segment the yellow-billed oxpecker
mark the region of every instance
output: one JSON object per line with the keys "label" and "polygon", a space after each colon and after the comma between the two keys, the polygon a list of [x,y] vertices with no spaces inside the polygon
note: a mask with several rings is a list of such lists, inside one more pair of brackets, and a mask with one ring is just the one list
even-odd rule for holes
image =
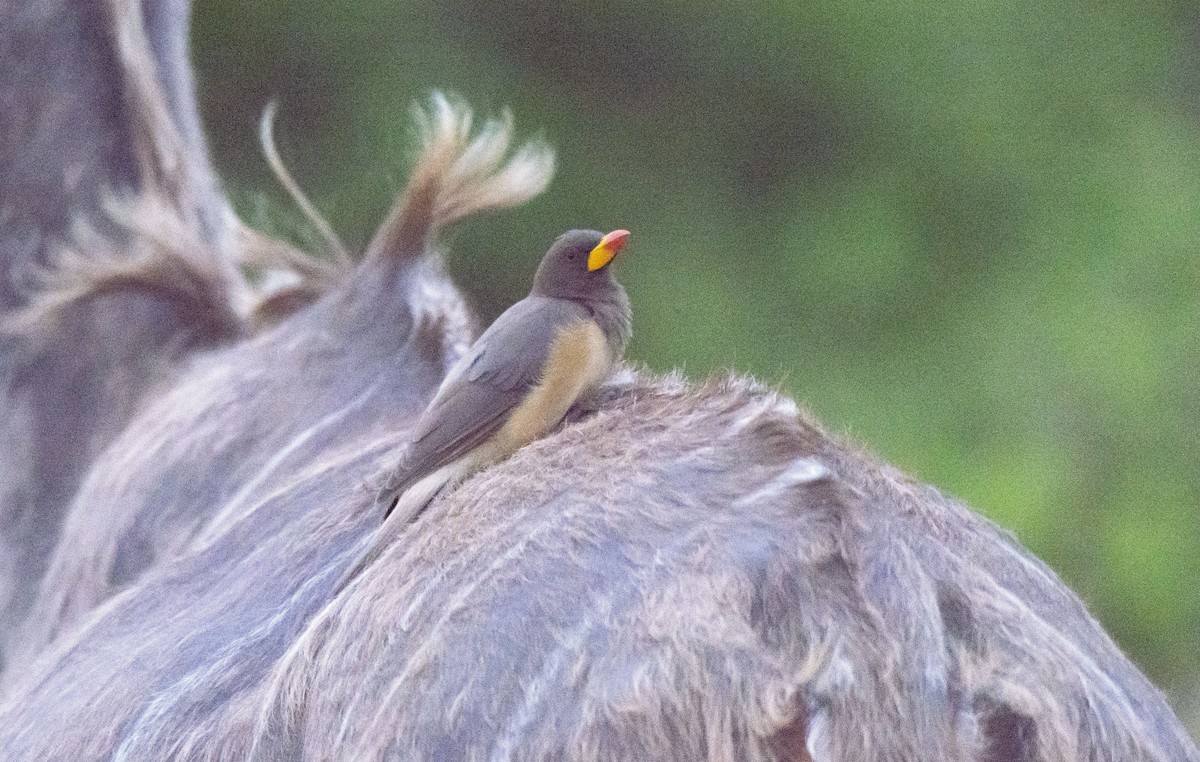
{"label": "yellow-billed oxpecker", "polygon": [[604,235],[592,230],[571,230],[556,239],[542,258],[530,294],[502,313],[453,367],[416,423],[397,468],[383,484],[382,495],[387,508],[384,524],[371,547],[340,583],[343,587],[375,558],[384,547],[442,491],[548,433],[562,421],[572,407],[592,394],[622,357],[631,335],[631,308],[625,289],[614,279],[609,265],[627,242],[630,232],[619,229]]}

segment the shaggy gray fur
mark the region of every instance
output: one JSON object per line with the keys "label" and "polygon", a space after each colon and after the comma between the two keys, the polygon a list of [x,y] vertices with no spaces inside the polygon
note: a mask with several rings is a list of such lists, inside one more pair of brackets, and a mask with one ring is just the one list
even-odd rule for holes
{"label": "shaggy gray fur", "polygon": [[[0,450],[0,477],[15,474],[30,491],[52,478],[73,498],[53,558],[0,685],[0,758],[7,760],[579,759],[893,761],[1200,760],[1160,693],[1135,669],[1057,576],[993,524],[829,435],[784,397],[737,377],[699,383],[624,370],[602,391],[597,414],[572,422],[437,500],[352,584],[335,597],[331,588],[377,529],[381,511],[368,487],[397,457],[408,428],[472,333],[470,318],[432,251],[440,228],[467,214],[522,202],[546,186],[552,162],[544,147],[527,146],[505,163],[511,141],[508,122],[490,123],[472,140],[466,109],[438,98],[424,117],[425,146],[407,189],[357,268],[322,284],[324,296],[260,334],[218,245],[168,182],[150,186],[133,208],[171,210],[165,215],[134,214],[126,238],[79,244],[12,329],[28,344],[0,346],[3,367],[25,369],[25,384],[0,388],[10,442],[87,441],[64,475],[30,466],[31,447]],[[130,398],[77,394],[78,422],[54,415],[75,378],[101,384],[127,362],[135,374]],[[61,353],[85,315],[100,342],[127,354]],[[7,549],[58,536],[60,508],[50,507],[40,534],[3,534]],[[175,319],[127,320],[142,294]],[[131,340],[180,348],[177,355],[137,351]],[[195,244],[162,246],[163,231],[179,229]],[[188,350],[189,335],[225,337]],[[42,408],[23,388],[48,389]],[[0,578],[14,587],[11,563]]]}
{"label": "shaggy gray fur", "polygon": [[65,508],[97,453],[122,429],[150,391],[167,383],[192,353],[231,340],[241,332],[235,305],[246,287],[223,249],[226,203],[211,172],[195,110],[186,53],[187,2],[148,3],[146,18],[137,0],[102,2],[41,1],[0,3],[0,401],[0,652],[31,604],[60,528]]}
{"label": "shaggy gray fur", "polygon": [[[361,267],[337,291],[257,337],[195,361],[195,367],[161,395],[99,457],[75,498],[39,597],[11,654],[23,661],[109,596],[130,584],[156,561],[206,543],[230,521],[238,521],[264,497],[316,463],[349,432],[369,439],[400,432],[420,409],[469,338],[466,310],[443,276],[437,259],[427,257],[426,241],[463,212],[506,206],[545,187],[552,166],[548,154],[535,148],[519,151],[505,163],[511,130],[503,123],[486,124],[479,138],[469,139],[469,115],[438,97],[426,123],[426,146],[409,187]],[[512,183],[488,192],[480,188],[500,175]]]}
{"label": "shaggy gray fur", "polygon": [[83,628],[55,642],[0,714],[0,747],[17,759],[73,758],[294,759],[780,759],[855,760],[1200,760],[1159,693],[1135,670],[1052,572],[979,516],[831,439],[787,401],[742,380],[688,383],[628,374],[609,389],[597,415],[530,446],[433,505],[389,551],[336,599],[329,588],[379,519],[370,495],[358,488],[397,443],[346,417],[329,425],[330,439],[192,547],[98,610]]}

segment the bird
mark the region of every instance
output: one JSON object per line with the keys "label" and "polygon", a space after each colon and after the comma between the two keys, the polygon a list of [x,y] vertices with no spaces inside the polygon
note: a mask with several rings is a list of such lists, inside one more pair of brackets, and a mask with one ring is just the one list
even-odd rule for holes
{"label": "bird", "polygon": [[597,389],[623,357],[632,333],[632,316],[629,295],[611,272],[611,264],[627,244],[630,232],[620,228],[604,235],[594,230],[570,230],[555,239],[539,263],[530,293],[503,312],[454,364],[417,421],[403,449],[399,464],[381,481],[380,502],[387,505],[382,524],[369,548],[336,587],[339,591],[372,562],[393,539],[441,493],[556,428],[576,404],[586,407]]}

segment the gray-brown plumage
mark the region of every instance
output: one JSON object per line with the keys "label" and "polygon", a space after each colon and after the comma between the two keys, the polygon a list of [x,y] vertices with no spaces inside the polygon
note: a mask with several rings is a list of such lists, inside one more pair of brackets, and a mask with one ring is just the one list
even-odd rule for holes
{"label": "gray-brown plumage", "polygon": [[545,434],[555,427],[575,404],[591,395],[623,355],[631,334],[631,311],[627,293],[612,275],[610,264],[626,242],[629,231],[619,230],[603,235],[593,230],[572,230],[555,239],[539,265],[530,294],[501,314],[451,370],[415,426],[398,467],[385,478],[380,494],[388,507],[383,528],[343,580],[342,586],[359,574],[431,500],[447,488]]}

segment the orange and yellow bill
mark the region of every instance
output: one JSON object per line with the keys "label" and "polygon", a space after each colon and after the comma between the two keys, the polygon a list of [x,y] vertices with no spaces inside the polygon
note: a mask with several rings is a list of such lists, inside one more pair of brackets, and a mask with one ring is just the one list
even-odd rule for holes
{"label": "orange and yellow bill", "polygon": [[588,271],[595,271],[609,264],[612,260],[625,246],[630,234],[628,230],[619,229],[605,234],[601,240],[590,252],[588,256]]}

